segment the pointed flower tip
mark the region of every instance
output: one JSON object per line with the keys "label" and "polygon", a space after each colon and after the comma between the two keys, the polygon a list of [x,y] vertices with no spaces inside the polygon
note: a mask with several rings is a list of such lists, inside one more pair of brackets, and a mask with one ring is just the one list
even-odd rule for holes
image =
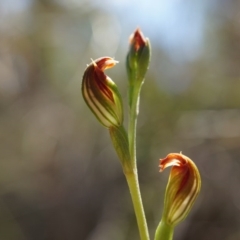
{"label": "pointed flower tip", "polygon": [[185,156],[180,152],[180,154],[176,153],[172,153],[168,154],[166,158],[162,159],[160,159],[160,163],[159,168],[160,166],[160,172],[161,172],[166,168],[171,166],[182,167],[187,164],[189,160],[193,163],[189,158]]}
{"label": "pointed flower tip", "polygon": [[102,71],[106,70],[106,69],[114,67],[114,66],[119,62],[110,57],[102,57],[100,58],[99,58],[95,60],[91,59],[92,63],[93,66],[96,67],[97,67]]}
{"label": "pointed flower tip", "polygon": [[170,174],[166,191],[165,195],[164,208],[164,212],[163,217],[166,222],[171,225],[176,225],[186,217],[191,209],[200,191],[201,185],[201,180],[199,172],[196,166],[192,160],[186,156],[181,153],[170,153],[164,159],[160,159],[160,173],[167,167],[172,167]]}
{"label": "pointed flower tip", "polygon": [[141,28],[137,28],[134,33],[130,35],[130,45],[131,43],[134,47],[135,51],[137,51],[141,48],[142,48],[146,45],[147,41],[147,37],[146,39],[145,37],[140,29]]}
{"label": "pointed flower tip", "polygon": [[84,73],[82,81],[82,94],[85,101],[91,110],[95,115],[100,122],[105,126],[109,128],[115,126],[120,126],[123,121],[123,117],[122,100],[116,85],[109,77],[105,75],[104,70],[112,67],[118,62],[110,57],[103,57],[92,61],[87,67]]}

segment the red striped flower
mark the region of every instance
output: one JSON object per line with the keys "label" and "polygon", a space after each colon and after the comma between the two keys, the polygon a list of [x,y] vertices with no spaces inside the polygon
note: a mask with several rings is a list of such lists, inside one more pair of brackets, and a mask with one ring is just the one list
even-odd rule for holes
{"label": "red striped flower", "polygon": [[192,207],[200,191],[201,185],[201,178],[198,170],[196,166],[191,159],[186,156],[182,154],[172,153],[168,154],[166,158],[160,160],[160,173],[166,168],[172,166],[165,195],[163,216],[162,220],[169,225],[174,226],[184,219],[188,214]]}
{"label": "red striped flower", "polygon": [[113,126],[120,126],[123,121],[123,113],[122,100],[117,88],[116,84],[106,75],[105,76],[104,70],[112,67],[116,65],[117,61],[112,58],[108,57],[103,57],[92,61],[91,65],[88,65],[84,73],[82,81],[82,92],[84,100],[100,122],[105,126],[109,128]]}

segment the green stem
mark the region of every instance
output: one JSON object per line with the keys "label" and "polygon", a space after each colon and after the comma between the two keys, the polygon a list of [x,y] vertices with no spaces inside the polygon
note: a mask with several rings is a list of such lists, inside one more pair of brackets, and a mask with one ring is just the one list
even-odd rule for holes
{"label": "green stem", "polygon": [[149,236],[148,232],[147,223],[145,217],[139,186],[137,170],[136,167],[134,167],[132,163],[132,159],[129,152],[127,134],[123,126],[118,126],[120,127],[113,127],[109,129],[110,134],[113,145],[121,161],[123,169],[129,188],[134,208],[137,220],[139,230],[141,238],[141,240],[149,240]]}
{"label": "green stem", "polygon": [[136,145],[136,134],[137,120],[139,109],[140,93],[143,80],[138,74],[138,65],[135,61],[134,69],[128,69],[130,65],[126,68],[129,70],[128,74],[129,82],[129,91],[128,95],[129,101],[129,115],[128,136],[129,150],[132,168],[133,168],[133,171],[125,172],[126,177],[130,191],[132,199],[137,220],[141,240],[149,240],[149,236],[147,224],[144,210],[141,195],[139,186],[137,168]]}
{"label": "green stem", "polygon": [[129,188],[133,204],[139,230],[141,240],[149,240],[149,236],[147,224],[143,207],[140,191],[139,185],[138,178],[137,170],[132,170],[134,171],[126,172],[125,171],[125,175]]}
{"label": "green stem", "polygon": [[172,240],[173,238],[174,228],[163,221],[161,221],[158,226],[156,231],[154,240]]}
{"label": "green stem", "polygon": [[129,172],[124,172],[127,180],[131,195],[135,213],[137,220],[141,240],[149,240],[149,236],[147,224],[144,210],[141,195],[139,186],[137,169],[136,158],[136,133],[137,119],[139,107],[141,84],[137,84],[137,82],[134,82],[134,86],[129,85],[129,123],[128,130],[129,150],[131,159],[131,163],[133,167],[133,171]]}
{"label": "green stem", "polygon": [[130,92],[129,96],[131,99],[130,98],[129,111],[129,124],[128,131],[129,145],[129,149],[132,161],[134,168],[136,168],[136,133],[137,119],[139,108],[140,95],[141,85],[139,86],[134,86],[134,88],[132,90],[130,85]]}

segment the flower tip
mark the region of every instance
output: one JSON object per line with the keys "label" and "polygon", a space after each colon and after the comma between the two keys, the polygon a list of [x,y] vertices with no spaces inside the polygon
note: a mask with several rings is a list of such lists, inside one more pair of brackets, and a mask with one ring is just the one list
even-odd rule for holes
{"label": "flower tip", "polygon": [[100,58],[99,58],[95,60],[91,59],[92,63],[92,64],[95,68],[97,67],[102,71],[104,71],[105,70],[113,67],[119,62],[114,59],[110,57],[102,57]]}
{"label": "flower tip", "polygon": [[134,33],[130,35],[130,45],[131,43],[134,47],[137,52],[138,50],[146,45],[147,40],[140,29],[141,28],[137,28]]}
{"label": "flower tip", "polygon": [[163,168],[160,164],[159,166],[160,168],[159,172],[163,172]]}
{"label": "flower tip", "polygon": [[172,153],[168,154],[165,158],[159,160],[160,162],[159,168],[160,166],[160,172],[161,172],[166,168],[171,166],[182,167],[190,161],[188,160],[192,161],[186,156],[184,156],[180,151],[180,155],[179,153]]}
{"label": "flower tip", "polygon": [[163,159],[159,159],[160,162],[159,167],[160,167],[159,172],[163,172],[164,168],[163,164],[161,163]]}
{"label": "flower tip", "polygon": [[114,60],[116,59],[110,58],[108,59],[107,59],[105,63],[105,67],[104,70],[110,68],[114,67],[118,62],[119,64],[119,61]]}

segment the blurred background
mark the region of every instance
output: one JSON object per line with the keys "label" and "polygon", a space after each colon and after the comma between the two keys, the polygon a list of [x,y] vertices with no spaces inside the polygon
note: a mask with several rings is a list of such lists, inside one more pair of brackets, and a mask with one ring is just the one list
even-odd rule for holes
{"label": "blurred background", "polygon": [[152,43],[152,59],[141,94],[141,103],[138,124],[137,151],[140,183],[151,237],[153,237],[162,212],[164,192],[170,170],[159,173],[158,160],[171,152],[182,152],[195,161],[202,175],[202,191],[193,209],[187,219],[176,228],[174,240],[240,240],[240,77],[240,1],[228,0],[164,0],[133,1],[121,0],[0,0],[0,7],[0,240],[139,240],[136,222],[131,201],[125,180],[117,157],[112,147],[107,130],[98,123],[83,101],[81,94],[81,78],[87,63],[101,56],[112,56],[120,63],[106,73],[117,83],[124,100],[125,110],[127,114],[127,86],[125,63],[130,34],[139,26]]}

